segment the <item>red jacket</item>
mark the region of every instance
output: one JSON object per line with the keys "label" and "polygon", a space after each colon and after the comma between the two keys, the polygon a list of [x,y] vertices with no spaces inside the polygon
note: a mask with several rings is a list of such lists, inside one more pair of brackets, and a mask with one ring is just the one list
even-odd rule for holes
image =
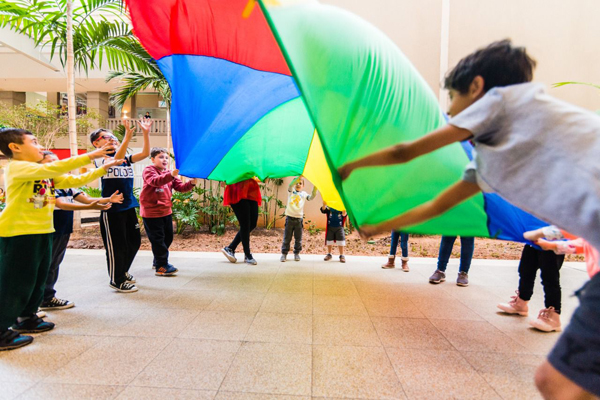
{"label": "red jacket", "polygon": [[172,189],[181,192],[187,192],[193,189],[194,185],[192,182],[183,183],[180,179],[174,178],[171,174],[171,170],[160,170],[153,165],[145,167],[143,174],[144,185],[140,194],[140,216],[147,218],[157,218],[167,216],[172,214]]}
{"label": "red jacket", "polygon": [[227,185],[224,192],[224,206],[235,204],[244,199],[255,201],[260,205],[262,201],[259,184],[253,179],[249,179],[233,184]]}

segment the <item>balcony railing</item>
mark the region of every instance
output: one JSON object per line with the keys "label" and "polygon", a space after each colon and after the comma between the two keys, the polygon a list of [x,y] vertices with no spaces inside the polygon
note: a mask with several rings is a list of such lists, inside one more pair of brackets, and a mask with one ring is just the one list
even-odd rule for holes
{"label": "balcony railing", "polygon": [[[166,135],[170,128],[167,119],[153,119],[153,123],[151,129],[151,135]],[[112,130],[116,130],[121,123],[121,119],[111,118],[107,119],[106,128]],[[135,134],[141,134],[141,130],[136,122]]]}

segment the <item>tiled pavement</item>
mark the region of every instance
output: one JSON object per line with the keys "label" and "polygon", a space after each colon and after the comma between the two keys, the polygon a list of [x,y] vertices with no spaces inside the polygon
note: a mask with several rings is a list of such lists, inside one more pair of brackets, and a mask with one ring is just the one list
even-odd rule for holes
{"label": "tiled pavement", "polygon": [[[34,344],[18,350],[0,353],[0,399],[283,399],[351,398],[356,399],[539,399],[533,384],[533,372],[559,336],[529,330],[526,318],[496,314],[496,304],[512,296],[518,281],[517,262],[473,260],[468,288],[455,286],[456,259],[448,267],[448,281],[435,287],[426,281],[435,268],[435,259],[412,258],[410,273],[378,268],[385,258],[349,256],[346,264],[322,261],[322,256],[303,255],[302,261],[280,263],[277,255],[256,255],[259,265],[230,264],[218,253],[173,253],[171,260],[181,271],[177,277],[154,277],[149,252],[139,253],[131,271],[137,279],[140,291],[134,294],[118,294],[109,289],[103,251],[68,250],[57,289],[59,296],[76,302],[76,308],[49,313],[48,319],[58,324],[54,331],[36,336]],[[575,263],[562,267],[563,323],[567,322],[578,301],[569,295],[587,279],[582,267]],[[538,282],[531,304],[533,317],[543,305],[543,291]]]}

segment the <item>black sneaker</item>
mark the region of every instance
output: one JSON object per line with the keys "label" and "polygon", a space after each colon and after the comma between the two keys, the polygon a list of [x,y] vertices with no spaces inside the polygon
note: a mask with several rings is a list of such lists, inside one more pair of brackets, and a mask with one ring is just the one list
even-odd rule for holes
{"label": "black sneaker", "polygon": [[138,288],[133,284],[126,282],[121,283],[123,284],[117,285],[111,282],[109,285],[110,285],[110,287],[119,292],[124,293],[130,293],[137,292]]}
{"label": "black sneaker", "polygon": [[251,257],[245,257],[245,263],[252,265],[257,265],[257,261],[252,257],[254,256],[249,256]]}
{"label": "black sneaker", "polygon": [[66,309],[74,307],[74,303],[67,300],[61,299],[59,299],[55,297],[53,297],[53,298],[47,301],[43,301],[41,305],[40,306],[40,310],[59,310]]}
{"label": "black sneaker", "polygon": [[221,251],[231,263],[236,263],[237,261],[234,251],[227,247],[224,247]]}
{"label": "black sneaker", "polygon": [[169,266],[165,267],[160,267],[156,269],[155,275],[158,276],[171,276],[175,275],[178,271],[178,269],[172,266]]}
{"label": "black sneaker", "polygon": [[20,335],[19,333],[11,330],[0,331],[0,351],[11,350],[19,348],[27,345],[33,343],[33,337]]}
{"label": "black sneaker", "polygon": [[51,330],[55,327],[55,324],[51,322],[47,322],[40,318],[35,315],[21,322],[17,322],[11,327],[13,331],[20,333],[39,333]]}
{"label": "black sneaker", "polygon": [[136,279],[130,274],[127,271],[125,274],[126,282],[131,284],[135,284],[136,283]]}

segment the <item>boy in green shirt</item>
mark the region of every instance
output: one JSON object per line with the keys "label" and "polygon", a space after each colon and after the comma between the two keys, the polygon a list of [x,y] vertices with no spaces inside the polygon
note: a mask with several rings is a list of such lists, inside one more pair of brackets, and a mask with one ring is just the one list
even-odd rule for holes
{"label": "boy in green shirt", "polygon": [[0,350],[10,350],[30,344],[34,339],[29,336],[22,336],[21,333],[37,333],[54,329],[54,324],[37,317],[36,313],[41,303],[51,258],[52,246],[54,195],[55,188],[68,188],[81,185],[99,178],[106,173],[106,169],[124,161],[116,160],[106,163],[103,167],[79,176],[64,175],[70,171],[90,164],[91,160],[102,157],[114,150],[114,146],[108,145],[87,154],[47,164],[38,164],[43,158],[42,149],[32,132],[21,129],[6,128],[0,130],[0,151],[11,159],[5,170],[6,196],[6,207],[0,215]]}

